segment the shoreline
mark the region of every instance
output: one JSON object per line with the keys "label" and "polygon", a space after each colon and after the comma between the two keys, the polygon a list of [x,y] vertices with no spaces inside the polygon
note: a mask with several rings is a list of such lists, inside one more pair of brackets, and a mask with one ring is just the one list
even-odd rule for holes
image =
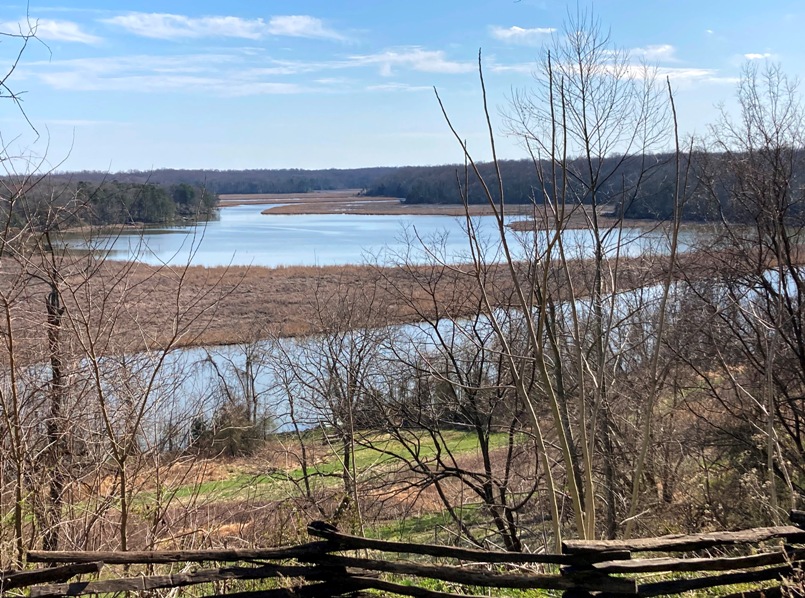
{"label": "shoreline", "polygon": [[[262,214],[295,215],[356,214],[361,215],[391,215],[395,216],[410,215],[447,216],[458,217],[465,216],[464,206],[457,204],[405,204],[401,198],[382,196],[362,196],[359,189],[333,191],[321,191],[306,193],[246,194],[224,194],[219,196],[219,207],[223,208],[248,205],[277,204],[263,210]],[[470,216],[491,215],[493,211],[485,204],[472,204],[470,208]],[[528,215],[533,211],[531,206],[522,204],[514,204],[509,207],[511,215]]]}
{"label": "shoreline", "polygon": [[[219,195],[219,209],[247,205],[274,205],[260,211],[265,215],[316,215],[339,214],[392,216],[432,216],[465,217],[467,212],[462,204],[405,204],[402,199],[383,196],[362,196],[359,189],[336,190],[302,193],[227,194]],[[524,204],[506,204],[506,216],[518,216],[523,218],[507,225],[514,230],[530,230],[538,222],[540,227],[555,228],[554,217],[542,205]],[[608,215],[609,207],[598,211],[598,225],[604,229],[619,225],[630,228],[653,229],[663,225],[664,221],[640,219],[618,219]],[[581,229],[590,228],[590,212],[587,206],[574,206],[564,216],[563,229]],[[490,206],[485,204],[470,204],[468,211],[470,216],[490,216],[494,214]]]}
{"label": "shoreline", "polygon": [[[273,337],[291,338],[326,333],[332,307],[347,299],[362,301],[373,298],[372,308],[353,315],[347,325],[351,327],[403,325],[434,316],[432,305],[435,300],[453,317],[470,316],[478,307],[477,284],[470,269],[450,266],[378,265],[261,267],[257,266],[206,267],[192,266],[177,269],[132,262],[104,261],[88,277],[83,260],[77,258],[64,272],[64,292],[68,318],[80,318],[64,330],[79,330],[85,317],[90,330],[102,330],[101,310],[89,310],[86,300],[99,301],[109,309],[119,309],[125,314],[97,341],[101,351],[132,353],[172,345],[176,348],[230,345],[253,342]],[[37,281],[33,286],[35,291],[14,306],[19,320],[20,350],[34,362],[47,360],[47,340],[40,304],[34,299],[47,291],[46,283]],[[486,270],[494,302],[505,305],[510,294],[507,270],[501,265],[489,265]],[[435,276],[440,280],[428,293],[423,291],[419,283]],[[12,282],[20,272],[0,272],[0,282]],[[580,261],[573,269],[584,268]],[[69,292],[81,288],[81,293]]]}

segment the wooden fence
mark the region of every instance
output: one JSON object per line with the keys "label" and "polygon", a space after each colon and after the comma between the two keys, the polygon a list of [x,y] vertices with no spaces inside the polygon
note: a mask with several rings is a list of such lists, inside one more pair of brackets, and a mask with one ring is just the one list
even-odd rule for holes
{"label": "wooden fence", "polygon": [[[27,587],[32,598],[153,590],[216,582],[220,590],[228,580],[252,580],[277,579],[277,589],[230,593],[226,595],[248,598],[332,597],[359,594],[368,589],[421,598],[464,598],[468,595],[433,590],[439,581],[474,589],[480,596],[485,588],[510,589],[544,589],[561,591],[568,597],[609,596],[657,596],[738,584],[756,587],[729,596],[781,596],[784,581],[797,575],[805,559],[805,513],[793,512],[792,521],[804,527],[783,526],[693,535],[676,535],[625,541],[565,541],[562,554],[526,554],[377,540],[348,535],[323,522],[312,522],[307,530],[316,540],[302,545],[275,549],[121,552],[59,552],[29,551],[28,562],[47,563],[49,567],[37,570],[0,572],[0,592]],[[77,575],[97,575],[105,565],[143,565],[151,571],[154,565],[173,563],[232,563],[226,566],[162,575],[148,575],[68,582]],[[440,564],[426,564],[427,556]]]}

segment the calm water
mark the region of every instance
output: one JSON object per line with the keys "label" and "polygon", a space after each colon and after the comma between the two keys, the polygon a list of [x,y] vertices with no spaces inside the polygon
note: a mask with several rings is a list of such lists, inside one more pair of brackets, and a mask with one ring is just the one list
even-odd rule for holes
{"label": "calm water", "polygon": [[[462,218],[440,216],[298,215],[261,215],[265,205],[248,205],[221,209],[219,220],[195,227],[150,230],[146,234],[94,239],[94,244],[111,250],[111,258],[134,259],[151,263],[188,263],[209,266],[232,264],[270,266],[351,264],[406,256],[412,262],[426,262],[430,256],[422,247],[423,240],[441,259],[456,262],[468,259],[469,248]],[[166,388],[161,399],[156,400],[153,414],[158,421],[189,421],[195,415],[209,416],[225,395],[241,395],[245,364],[244,346],[183,349],[171,354],[162,377]],[[254,374],[254,388],[264,409],[272,413],[279,429],[288,429],[288,402],[277,372],[286,372],[287,368],[272,366],[268,344],[262,343],[257,347],[258,357]],[[661,252],[668,249],[662,232],[647,233],[633,227],[623,231],[619,250],[622,255],[634,255],[650,249]],[[567,230],[563,237],[570,256],[589,256],[593,253],[590,232],[583,230]],[[304,346],[315,338],[283,340],[284,351],[296,363],[307,363]],[[428,345],[428,333],[413,324],[396,328],[398,333],[411,337],[410,346],[422,347]],[[509,232],[511,244],[519,258],[533,251],[533,236]],[[494,240],[494,220],[490,217],[474,218],[483,235]],[[606,241],[610,251],[616,251],[619,239],[614,235]],[[490,242],[487,257],[494,260],[499,246]],[[87,247],[86,243],[70,243],[75,247]],[[299,408],[304,408],[304,398],[301,394]],[[189,417],[181,418],[179,412],[185,412]]]}
{"label": "calm water", "polygon": [[340,214],[322,215],[264,215],[260,212],[268,205],[245,205],[220,209],[220,219],[193,227],[181,227],[148,231],[143,235],[127,235],[116,238],[102,237],[95,240],[100,246],[110,248],[113,259],[133,259],[149,263],[186,263],[191,257],[193,264],[211,266],[231,264],[269,266],[292,265],[335,265],[361,263],[374,257],[406,250],[405,236],[417,234],[424,239],[432,240],[437,236],[446,243],[443,249],[454,261],[467,251],[466,238],[458,218],[438,216],[385,216]]}
{"label": "calm water", "polygon": [[[260,213],[267,205],[245,205],[220,209],[220,220],[192,227],[180,227],[148,231],[143,235],[125,235],[114,238],[102,237],[93,240],[96,245],[110,250],[112,259],[135,260],[154,264],[165,263],[216,266],[231,264],[269,266],[294,265],[336,265],[388,259],[407,254],[412,261],[421,263],[429,259],[420,241],[425,241],[441,257],[451,262],[465,261],[469,252],[463,219],[444,216],[386,216],[341,214],[319,215],[264,215]],[[655,244],[663,240],[659,233],[646,236],[637,229],[626,229],[624,239],[623,252],[631,254],[642,252],[647,243]],[[589,234],[585,231],[566,231],[567,244],[576,247],[579,254],[588,254]],[[491,217],[474,218],[483,236],[492,238],[494,221]],[[511,242],[521,257],[528,244],[511,232]],[[498,247],[491,243],[486,255],[492,260]],[[74,241],[69,244],[75,248],[87,248],[87,243]]]}

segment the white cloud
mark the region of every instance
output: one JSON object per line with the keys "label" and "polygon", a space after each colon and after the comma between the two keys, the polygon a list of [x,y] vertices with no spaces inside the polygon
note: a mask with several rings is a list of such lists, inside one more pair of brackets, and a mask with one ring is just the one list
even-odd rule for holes
{"label": "white cloud", "polygon": [[344,86],[348,84],[349,80],[344,78],[334,77],[322,77],[324,78],[315,79],[314,82],[318,84],[325,85],[335,85]]}
{"label": "white cloud", "polygon": [[490,33],[494,38],[511,44],[532,45],[537,45],[543,42],[545,37],[555,32],[556,28],[523,28],[516,26],[506,28],[498,26],[490,26]]}
{"label": "white cloud", "polygon": [[748,60],[758,60],[771,59],[774,55],[771,53],[765,52],[767,53],[748,53],[744,54],[744,58]]}
{"label": "white cloud", "polygon": [[[634,80],[641,80],[654,79],[662,82],[666,77],[676,81],[696,81],[714,83],[728,82],[733,80],[719,75],[717,70],[708,68],[656,66],[632,63],[628,64],[617,64],[609,62],[602,62],[593,66],[589,76],[610,76],[627,77]],[[570,74],[579,72],[577,65],[568,63],[554,65],[563,72]]]}
{"label": "white cloud", "polygon": [[209,17],[193,18],[181,15],[162,13],[143,13],[133,12],[126,15],[122,15],[101,20],[108,24],[119,26],[136,35],[153,38],[166,39],[203,37],[210,36],[258,39],[265,30],[265,24],[262,19],[250,20],[234,17]]}
{"label": "white cloud", "polygon": [[[627,75],[637,80],[642,80],[648,78],[654,78],[659,81],[663,81],[666,77],[672,80],[682,82],[690,82],[694,81],[701,82],[718,83],[732,81],[719,75],[717,70],[708,68],[686,67],[648,66],[636,64],[629,64],[623,72]],[[611,65],[602,65],[603,69],[608,72],[614,72],[615,68]],[[620,67],[616,69],[620,72]]]}
{"label": "white cloud", "polygon": [[633,48],[629,53],[633,56],[639,56],[649,61],[675,61],[675,46],[668,44],[660,44],[658,45],[651,45],[644,47]]}
{"label": "white cloud", "polygon": [[[663,81],[666,77],[676,81],[696,81],[712,83],[732,83],[736,79],[720,76],[716,69],[675,66],[661,66],[650,64],[643,64],[634,61],[627,64],[602,61],[592,68],[592,72],[595,76],[604,75],[625,76],[635,80],[641,80],[652,78]],[[538,78],[542,76],[539,64],[535,62],[506,64],[496,63],[492,60],[485,69],[495,73],[516,73],[526,75],[533,75]],[[673,56],[673,46],[650,46],[644,49],[637,48],[630,51],[636,53],[642,52],[644,57]],[[553,67],[567,73],[577,73],[578,67],[572,63],[556,64]]]}
{"label": "white cloud", "polygon": [[268,25],[268,30],[272,35],[311,38],[331,39],[343,41],[345,38],[340,34],[324,26],[323,22],[319,19],[310,16],[298,15],[292,16],[275,16],[270,19]]}
{"label": "white cloud", "polygon": [[712,69],[689,67],[676,68],[662,67],[656,70],[656,73],[659,78],[663,78],[667,77],[673,80],[715,80],[717,72]]}
{"label": "white cloud", "polygon": [[395,67],[400,67],[422,72],[452,74],[471,72],[476,68],[474,64],[469,62],[459,62],[448,60],[443,51],[431,51],[416,47],[407,47],[387,50],[383,52],[369,55],[358,55],[349,57],[349,63],[343,66],[379,65],[382,76],[391,76]]}
{"label": "white cloud", "polygon": [[305,89],[298,84],[245,80],[236,77],[231,79],[213,74],[192,75],[188,74],[164,74],[160,73],[142,74],[122,74],[118,76],[96,77],[88,77],[80,71],[64,71],[41,75],[42,81],[56,89],[90,91],[137,92],[156,93],[195,93],[200,89],[204,89],[205,93],[226,97],[238,96],[300,93]]}
{"label": "white cloud", "polygon": [[214,69],[236,60],[236,56],[224,54],[191,54],[175,56],[136,55],[94,58],[83,58],[62,60],[30,62],[27,66],[53,71],[77,71],[92,77],[107,76],[112,76],[124,73],[149,72],[164,73],[197,73]]}
{"label": "white cloud", "polygon": [[[146,54],[27,62],[17,75],[30,79],[37,79],[54,89],[74,91],[113,91],[167,93],[203,93],[220,96],[307,93],[338,93],[348,91],[420,91],[419,83],[402,80],[394,83],[366,80],[366,76],[376,79],[376,72],[388,77],[395,71],[410,71],[448,74],[473,72],[477,66],[472,62],[459,62],[448,59],[444,52],[414,47],[390,49],[374,54],[348,56],[322,61],[277,60],[262,53],[255,55],[242,52],[240,48],[215,52],[178,55]],[[346,71],[361,72],[350,79],[338,78]]]}
{"label": "white cloud", "polygon": [[26,74],[32,73],[47,85],[59,90],[82,91],[105,91],[194,93],[201,89],[206,93],[224,96],[300,93],[305,90],[300,84],[266,80],[263,73],[233,68],[238,58],[233,55],[211,54],[172,56],[143,55],[28,63]]}
{"label": "white cloud", "polygon": [[483,68],[492,72],[504,73],[509,72],[527,75],[532,74],[539,69],[537,64],[535,63],[501,64],[491,62]]}
{"label": "white cloud", "polygon": [[296,64],[290,63],[275,62],[276,66],[261,67],[247,67],[241,70],[241,73],[248,76],[260,77],[271,76],[289,76],[309,72],[313,72],[320,69],[311,68],[303,63]]}
{"label": "white cloud", "polygon": [[33,34],[38,38],[44,41],[55,41],[72,42],[88,44],[95,44],[101,42],[101,38],[83,31],[80,25],[71,21],[44,19],[22,19],[15,22],[0,22],[0,30],[7,33],[24,35]]}
{"label": "white cloud", "polygon": [[431,91],[433,88],[429,86],[418,86],[401,83],[387,83],[385,84],[371,85],[366,87],[366,91],[391,92],[395,92],[399,91],[408,92]]}
{"label": "white cloud", "polygon": [[229,37],[245,39],[259,39],[270,35],[343,40],[343,36],[325,26],[321,20],[310,16],[274,16],[266,23],[263,18],[249,19],[231,16],[214,16],[194,17],[165,13],[152,13],[133,12],[125,14],[102,20],[102,22],[121,27],[138,36],[162,39],[213,37]]}
{"label": "white cloud", "polygon": [[219,95],[224,96],[239,97],[257,95],[280,95],[297,94],[312,91],[312,88],[293,83],[288,83],[265,81],[258,81],[240,80],[236,79],[231,81],[219,81],[213,80],[211,83],[215,92]]}
{"label": "white cloud", "polygon": [[724,84],[732,84],[736,82],[737,78],[720,75],[718,70],[714,69],[690,67],[659,67],[640,70],[635,70],[632,74],[637,78],[642,78],[641,73],[652,73],[660,80],[664,80],[666,77],[673,81],[683,84],[696,82],[701,83]]}

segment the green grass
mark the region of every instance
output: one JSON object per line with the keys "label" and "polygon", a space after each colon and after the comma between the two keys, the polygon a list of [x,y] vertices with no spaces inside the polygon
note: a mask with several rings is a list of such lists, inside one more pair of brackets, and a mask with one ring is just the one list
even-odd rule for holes
{"label": "green grass", "polygon": [[[259,495],[262,500],[280,500],[296,493],[295,483],[302,482],[304,474],[300,467],[290,471],[273,474],[255,472],[249,473],[234,473],[230,478],[183,485],[173,490],[176,499],[185,499],[195,496],[201,500],[225,502],[241,500]],[[359,479],[363,473],[385,469],[393,466],[397,459],[392,453],[408,458],[409,452],[398,439],[382,434],[361,437],[361,442],[355,444],[354,463]],[[321,452],[325,437],[319,432],[311,432],[306,437],[305,442],[319,445],[319,462],[308,467],[311,485],[319,490],[339,487],[343,483],[339,475],[343,467],[340,443],[324,447],[323,457]],[[477,438],[472,431],[445,431],[440,439],[442,455],[446,457],[446,448],[455,456],[467,455],[479,450]],[[408,441],[413,445],[418,441],[417,453],[420,460],[431,460],[437,457],[438,450],[431,438],[423,432],[411,431]],[[507,446],[508,434],[500,433],[490,437],[490,448],[496,449]],[[136,497],[135,502],[147,502],[155,499],[155,492],[142,492]]]}
{"label": "green grass", "polygon": [[223,500],[229,499],[234,500],[262,486],[269,486],[275,481],[271,476],[264,475],[239,474],[231,478],[224,480],[217,480],[184,486],[177,489],[175,493],[175,498],[186,498],[196,495],[207,497],[213,497]]}
{"label": "green grass", "polygon": [[434,591],[456,594],[467,594],[477,596],[521,598],[539,598],[561,596],[562,591],[538,590],[531,590],[470,586],[439,580],[424,578],[411,579],[385,575],[384,578],[404,586],[414,586]]}
{"label": "green grass", "polygon": [[[409,517],[373,527],[366,530],[367,537],[393,541],[402,541],[422,543],[445,543],[445,539],[438,536],[438,530],[448,527],[454,528],[455,524],[447,510],[438,512],[427,513]],[[455,509],[457,514],[470,528],[476,523],[482,521],[481,504],[467,504]]]}
{"label": "green grass", "polygon": [[[379,434],[362,438],[356,444],[354,455],[355,468],[360,472],[379,465],[396,461],[393,453],[409,459],[409,450],[399,440],[388,435]],[[453,455],[463,455],[479,450],[478,438],[473,432],[453,431],[445,431],[439,439],[443,457],[448,449]],[[412,431],[406,442],[415,450],[420,460],[429,460],[436,458],[439,451],[435,443],[421,431]],[[326,461],[317,465],[316,470],[322,474],[331,474],[340,472],[342,465],[341,457],[338,453],[340,446],[332,445],[333,451]],[[509,435],[501,433],[490,436],[490,448],[495,449],[506,446]],[[297,470],[300,477],[302,471]]]}

